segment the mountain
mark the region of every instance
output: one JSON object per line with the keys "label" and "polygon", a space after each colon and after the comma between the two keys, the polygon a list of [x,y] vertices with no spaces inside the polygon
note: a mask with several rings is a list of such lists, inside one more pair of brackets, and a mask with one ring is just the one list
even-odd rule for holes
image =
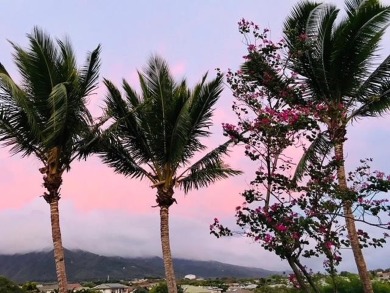
{"label": "mountain", "polygon": [[[163,260],[159,257],[142,257],[132,258],[103,256],[84,251],[76,250],[65,250],[65,256],[68,279],[75,282],[80,281],[106,280],[108,276],[112,280],[117,280],[150,277],[163,277],[164,273]],[[42,252],[33,252],[24,254],[4,255],[0,255],[0,274],[16,282],[36,281],[43,282],[55,281],[56,279],[53,251],[46,251]],[[213,261],[203,261],[180,259],[174,259],[174,266],[176,271],[177,277],[181,278],[188,274],[194,274],[199,277],[208,278],[236,277],[237,278],[258,278],[280,273],[257,268],[239,266]]]}

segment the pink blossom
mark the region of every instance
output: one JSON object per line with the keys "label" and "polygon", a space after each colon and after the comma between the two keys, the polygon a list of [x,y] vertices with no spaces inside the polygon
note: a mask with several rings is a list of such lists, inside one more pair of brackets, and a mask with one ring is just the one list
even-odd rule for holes
{"label": "pink blossom", "polygon": [[263,241],[264,239],[264,242],[268,243],[272,242],[273,238],[274,239],[270,234],[267,234],[265,235]]}
{"label": "pink blossom", "polygon": [[280,224],[276,226],[276,229],[280,232],[284,232],[288,230],[288,229],[285,225],[281,224]]}
{"label": "pink blossom", "polygon": [[301,233],[295,232],[293,234],[293,239],[298,240],[299,240],[301,235],[299,234]]}
{"label": "pink blossom", "polygon": [[334,255],[334,260],[338,262],[340,262],[342,259],[342,257],[337,255],[335,257]]}
{"label": "pink blossom", "polygon": [[299,39],[302,41],[306,41],[308,38],[307,34],[303,33],[299,35]]}
{"label": "pink blossom", "polygon": [[373,172],[376,174],[376,178],[382,180],[383,179],[385,174],[383,173],[385,172],[378,171]]}
{"label": "pink blossom", "polygon": [[248,51],[251,52],[255,51],[256,50],[256,46],[252,44],[251,43],[248,47]]}
{"label": "pink blossom", "polygon": [[325,244],[325,246],[327,249],[331,249],[334,244],[333,242],[329,241],[328,240]]}

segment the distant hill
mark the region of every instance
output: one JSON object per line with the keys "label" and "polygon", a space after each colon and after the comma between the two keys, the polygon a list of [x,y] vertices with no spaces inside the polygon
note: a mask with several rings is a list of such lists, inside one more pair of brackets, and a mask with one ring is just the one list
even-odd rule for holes
{"label": "distant hill", "polygon": [[[150,277],[164,277],[164,269],[162,259],[158,257],[129,258],[119,257],[111,257],[103,256],[84,251],[76,251],[66,250],[65,255],[68,277],[69,281],[83,281],[106,280],[108,275],[111,280],[117,280]],[[45,252],[33,252],[25,254],[4,255],[0,255],[0,274],[16,282],[36,281],[43,282],[56,281],[55,267],[53,251],[47,251]],[[258,278],[280,273],[257,268],[239,266],[213,261],[201,261],[181,259],[174,259],[174,265],[177,277],[181,278],[188,274],[193,274],[205,278],[237,277],[235,278]]]}

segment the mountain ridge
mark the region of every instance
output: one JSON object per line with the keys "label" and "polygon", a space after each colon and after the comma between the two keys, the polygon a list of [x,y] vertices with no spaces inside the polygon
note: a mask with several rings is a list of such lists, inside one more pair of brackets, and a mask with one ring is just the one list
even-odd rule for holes
{"label": "mountain ridge", "polygon": [[[125,280],[137,278],[151,277],[164,278],[164,268],[162,258],[157,256],[145,257],[135,257],[105,256],[81,250],[71,250],[65,249],[65,259],[68,278],[71,281],[105,281],[109,275],[110,280]],[[16,282],[24,282],[31,281],[48,282],[56,280],[55,266],[53,254],[53,250],[48,251],[36,251],[28,253],[4,254],[0,254],[0,274]],[[207,278],[220,278],[224,277],[247,278],[259,278],[282,273],[258,268],[234,265],[212,260],[208,261],[204,261],[178,258],[174,258],[174,267],[178,278],[182,278],[188,274],[193,274],[200,277]]]}

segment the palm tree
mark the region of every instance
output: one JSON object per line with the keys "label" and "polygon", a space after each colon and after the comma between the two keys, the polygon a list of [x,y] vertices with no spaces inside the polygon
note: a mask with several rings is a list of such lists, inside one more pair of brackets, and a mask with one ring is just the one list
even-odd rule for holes
{"label": "palm tree", "polygon": [[346,180],[346,173],[344,159],[344,143],[347,138],[347,127],[353,120],[366,117],[375,117],[383,114],[390,109],[390,55],[379,64],[375,63],[380,42],[390,19],[390,7],[381,5],[379,0],[345,0],[346,16],[338,22],[339,9],[332,5],[305,1],[296,5],[285,22],[284,28],[287,44],[289,50],[290,68],[301,76],[309,89],[305,97],[306,101],[323,107],[321,119],[325,126],[326,130],[312,146],[311,150],[326,149],[326,142],[329,141],[334,150],[335,157],[338,161],[337,177],[344,201],[344,213],[349,239],[359,274],[364,286],[364,292],[373,292],[364,257],[360,245],[355,225],[355,220],[352,209],[352,202],[348,199],[349,192]]}
{"label": "palm tree", "polygon": [[0,140],[4,146],[11,147],[10,152],[14,154],[21,153],[23,157],[33,155],[44,165],[39,170],[43,175],[43,185],[47,191],[42,196],[50,206],[52,235],[57,276],[59,284],[59,292],[67,293],[67,282],[63,248],[60,228],[58,202],[60,198],[60,188],[62,184],[62,173],[70,169],[71,162],[76,158],[85,133],[88,133],[92,118],[86,107],[87,96],[96,88],[100,63],[99,59],[100,45],[89,54],[85,65],[78,70],[74,53],[69,40],[55,42],[40,29],[34,28],[32,34],[28,34],[29,48],[24,49],[13,43],[15,63],[20,73],[21,79],[20,85],[16,84],[4,67],[0,63]]}
{"label": "palm tree", "polygon": [[169,208],[175,202],[174,193],[175,187],[181,187],[186,194],[189,190],[205,187],[217,180],[241,173],[224,164],[221,157],[227,153],[228,142],[213,150],[194,163],[189,162],[196,153],[206,148],[199,139],[210,135],[208,128],[212,125],[211,120],[214,106],[217,101],[222,90],[222,75],[207,83],[205,74],[200,83],[195,86],[193,90],[188,89],[185,79],[176,84],[165,61],[155,55],[150,60],[148,66],[143,73],[138,72],[142,95],[140,95],[125,81],[123,81],[124,98],[116,87],[108,80],[103,81],[109,90],[105,101],[107,117],[112,117],[113,124],[105,131],[98,151],[104,162],[121,174],[132,178],[147,179],[151,182],[151,186],[156,189],[156,203],[160,210],[160,226],[162,251],[167,283],[170,293],[177,292],[176,283],[172,260],[169,237]]}

